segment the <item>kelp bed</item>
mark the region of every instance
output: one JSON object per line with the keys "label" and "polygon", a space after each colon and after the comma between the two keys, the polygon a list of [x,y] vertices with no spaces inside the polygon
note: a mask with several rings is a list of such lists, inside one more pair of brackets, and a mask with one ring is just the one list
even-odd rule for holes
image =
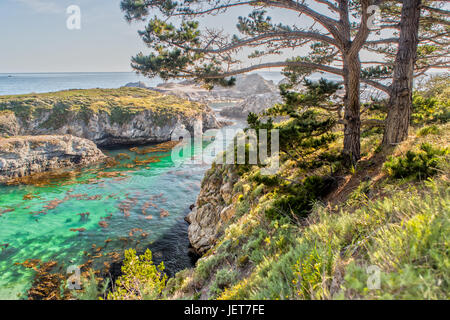
{"label": "kelp bed", "polygon": [[[178,142],[171,141],[157,145],[131,148],[126,152],[122,152],[108,158],[104,163],[85,169],[80,168],[43,173],[17,179],[8,183],[11,187],[20,185],[31,186],[38,190],[42,188],[54,188],[71,185],[85,185],[89,188],[95,185],[101,188],[105,184],[117,183],[130,178],[130,174],[140,170],[150,169],[149,163],[159,163]],[[28,205],[22,209],[30,209],[29,214],[38,221],[44,216],[52,214],[68,201],[97,202],[101,203],[111,198],[119,202],[116,206],[117,213],[121,213],[123,218],[129,218],[132,210],[138,211],[144,220],[153,220],[157,215],[161,220],[170,216],[169,210],[160,207],[166,203],[167,199],[162,192],[145,197],[138,193],[125,193],[99,194],[77,193],[72,188],[67,190],[65,195],[56,199],[45,201],[38,193],[28,192],[22,198],[23,202],[38,200],[42,202],[42,210],[32,211]],[[93,277],[100,282],[111,277],[111,265],[120,263],[123,249],[113,250],[113,248],[137,247],[142,242],[146,243],[150,232],[140,227],[130,227],[128,234],[117,239],[106,239],[103,245],[94,242],[90,248],[83,252],[84,263],[80,265],[81,275],[85,282]],[[67,265],[55,260],[28,259],[14,262],[15,266],[36,271],[30,288],[26,293],[28,299],[70,299],[75,298],[65,284],[70,276],[66,272]],[[97,221],[101,230],[108,230],[113,222],[113,212],[108,212]],[[92,212],[79,210],[83,212],[73,212],[73,219],[81,224],[90,221]],[[75,227],[67,230],[81,237],[92,231],[82,227]],[[0,208],[0,215],[14,213],[15,208]],[[0,244],[0,251],[8,249],[9,243]]]}

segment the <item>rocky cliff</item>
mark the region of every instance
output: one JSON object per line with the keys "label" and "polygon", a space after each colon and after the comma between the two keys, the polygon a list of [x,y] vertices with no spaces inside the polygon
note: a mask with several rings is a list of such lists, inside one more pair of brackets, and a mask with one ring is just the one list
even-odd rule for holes
{"label": "rocky cliff", "polygon": [[234,171],[234,166],[230,165],[214,165],[205,175],[200,193],[197,199],[195,206],[186,219],[190,225],[188,231],[188,235],[192,246],[199,254],[203,254],[214,245],[224,225],[234,214],[234,205],[232,204],[233,186],[239,177]]}
{"label": "rocky cliff", "polygon": [[102,160],[106,157],[96,146],[94,143],[88,140],[68,135],[60,136],[49,135],[45,136],[20,136],[9,138],[0,138],[0,182],[5,182],[11,179],[21,177],[35,173],[43,172],[56,169],[67,168],[92,164]]}
{"label": "rocky cliff", "polygon": [[225,107],[219,112],[223,116],[234,118],[246,118],[250,112],[258,114],[263,112],[270,108],[276,104],[283,102],[281,97],[278,93],[270,92],[269,93],[257,94],[250,96],[243,101],[234,106]]}
{"label": "rocky cliff", "polygon": [[100,146],[127,144],[151,143],[167,141],[171,139],[172,134],[176,135],[183,130],[188,130],[191,134],[200,133],[208,129],[221,127],[212,110],[204,104],[191,102],[172,95],[165,95],[154,91],[136,88],[72,90],[50,93],[0,97],[0,136],[58,134],[69,134],[91,140]]}
{"label": "rocky cliff", "polygon": [[156,90],[160,92],[169,93],[194,101],[210,102],[223,101],[242,101],[252,96],[264,94],[278,94],[278,88],[273,82],[265,79],[257,74],[249,74],[247,75],[240,75],[236,77],[236,82],[234,86],[225,88],[217,86],[212,90],[208,90],[196,84],[191,81],[187,81],[179,83],[163,83],[152,89]]}

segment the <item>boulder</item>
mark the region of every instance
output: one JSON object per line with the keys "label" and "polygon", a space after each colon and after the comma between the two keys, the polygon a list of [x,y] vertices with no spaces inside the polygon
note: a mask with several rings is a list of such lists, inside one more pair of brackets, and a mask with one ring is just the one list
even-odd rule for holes
{"label": "boulder", "polygon": [[69,135],[45,135],[41,136],[19,136],[8,138],[0,138],[0,182],[6,182],[11,179],[23,177],[29,175],[58,169],[89,165],[104,160],[106,157],[97,147],[93,142],[86,139],[76,137]]}
{"label": "boulder", "polygon": [[144,88],[144,89],[147,88],[146,84],[144,82],[140,81],[138,82],[132,82],[128,83],[123,87],[129,87]]}
{"label": "boulder", "polygon": [[252,95],[248,97],[243,101],[234,106],[225,107],[220,111],[220,115],[227,117],[234,118],[246,118],[250,112],[258,114],[265,111],[276,104],[283,102],[281,97],[278,93],[268,92],[270,93],[258,94]]}
{"label": "boulder", "polygon": [[198,254],[203,254],[213,246],[224,226],[234,215],[234,207],[231,203],[233,185],[237,181],[238,176],[234,171],[232,165],[217,165],[206,173],[199,196],[193,209],[186,218],[189,224],[188,235],[192,246]]}
{"label": "boulder", "polygon": [[254,95],[265,94],[271,93],[275,95],[278,91],[278,87],[272,81],[264,79],[263,77],[257,74],[237,75],[235,85],[231,87],[224,87],[216,86],[213,90],[208,90],[197,84],[192,81],[186,81],[178,83],[169,82],[160,84],[154,89],[160,92],[170,93],[180,97],[188,99],[192,101],[212,102],[219,101],[240,101]]}

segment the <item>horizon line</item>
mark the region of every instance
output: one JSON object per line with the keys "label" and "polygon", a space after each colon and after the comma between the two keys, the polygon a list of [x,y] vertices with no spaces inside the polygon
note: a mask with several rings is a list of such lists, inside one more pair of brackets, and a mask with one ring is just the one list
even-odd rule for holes
{"label": "horizon line", "polygon": [[136,73],[133,71],[54,71],[56,72],[50,71],[52,72],[0,72],[0,74],[54,74],[73,73]]}
{"label": "horizon line", "polygon": [[[144,77],[146,77],[134,71],[51,71],[49,72],[0,72],[0,74],[4,75],[15,74],[58,74],[71,73],[75,74],[88,73],[135,73],[136,75],[140,75]],[[279,73],[282,71],[280,70],[262,70],[260,71],[253,71],[248,73],[272,72],[275,73]]]}

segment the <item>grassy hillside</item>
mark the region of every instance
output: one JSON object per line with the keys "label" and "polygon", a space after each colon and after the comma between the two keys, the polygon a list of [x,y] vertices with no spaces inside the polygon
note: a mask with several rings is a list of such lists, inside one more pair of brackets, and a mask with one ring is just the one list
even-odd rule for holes
{"label": "grassy hillside", "polygon": [[[330,132],[328,114],[318,111],[302,118],[297,122],[291,120],[275,125],[280,129],[281,169],[277,175],[265,176],[261,174],[261,167],[246,165],[213,165],[203,180],[224,184],[234,172],[239,176],[227,205],[231,205],[229,220],[224,220],[215,245],[198,261],[195,268],[182,271],[167,281],[163,276],[163,265],[157,267],[152,264],[150,252],[138,259],[130,250],[117,290],[108,297],[114,299],[141,299],[150,298],[173,299],[448,299],[450,267],[449,253],[450,227],[449,157],[450,125],[448,121],[448,103],[442,100],[437,104],[420,92],[415,98],[413,122],[408,140],[390,149],[381,149],[382,129],[375,127],[365,128],[362,135],[362,158],[355,167],[345,167],[337,155],[340,150],[343,135],[337,130]],[[375,108],[368,111],[363,117],[383,119],[383,112]],[[126,290],[124,284],[135,284]],[[292,135],[301,131],[307,135]]]}
{"label": "grassy hillside", "polygon": [[[439,133],[422,135],[423,129],[416,130],[408,141],[398,147],[391,154],[377,153],[366,156],[354,171],[345,176],[337,189],[323,200],[314,202],[312,210],[306,219],[296,219],[284,214],[277,205],[281,187],[254,181],[259,169],[255,168],[244,174],[234,188],[236,193],[233,199],[235,214],[217,243],[197,264],[195,269],[183,271],[169,281],[165,294],[167,298],[260,299],[377,299],[384,298],[407,299],[448,299],[450,263],[449,257],[450,221],[449,163],[448,150],[441,149],[450,139],[449,128],[447,124],[436,126]],[[413,152],[426,160],[428,152],[421,149],[424,142],[430,143],[432,150],[442,150],[409,174],[402,177],[396,175],[402,170],[410,168],[411,163],[405,162],[403,167],[397,159],[406,160]],[[380,271],[380,289],[370,290],[368,286],[376,270]],[[268,217],[267,212],[274,208],[282,214],[276,218]],[[284,174],[292,170],[291,164],[284,162],[283,167]],[[209,175],[224,171],[219,166],[210,170]],[[379,139],[377,134],[366,140]],[[431,166],[436,169],[426,173]],[[422,175],[416,173],[423,169]]]}
{"label": "grassy hillside", "polygon": [[20,95],[0,96],[0,115],[5,115],[12,112],[23,122],[29,121],[41,117],[44,113],[51,112],[51,114],[46,122],[41,125],[44,127],[57,129],[64,124],[64,120],[71,114],[75,113],[81,119],[88,121],[93,115],[101,113],[107,113],[113,122],[120,123],[124,123],[132,116],[145,110],[151,110],[161,115],[167,116],[180,114],[184,114],[188,116],[202,110],[203,106],[171,95],[166,95],[150,90],[138,88],[128,88],[125,87],[117,89],[103,89],[71,90],[49,93]]}

